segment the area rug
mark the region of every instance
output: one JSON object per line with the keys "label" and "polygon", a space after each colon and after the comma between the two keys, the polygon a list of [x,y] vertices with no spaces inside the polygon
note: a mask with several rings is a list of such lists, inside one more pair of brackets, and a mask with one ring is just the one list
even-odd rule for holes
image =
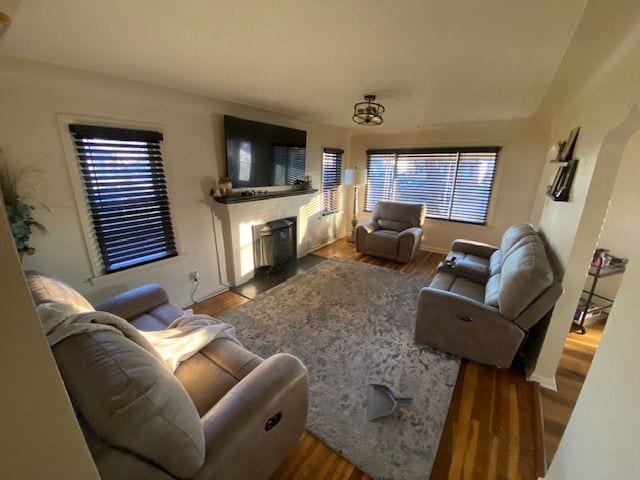
{"label": "area rug", "polygon": [[[236,326],[237,336],[246,348],[264,357],[280,352],[290,353],[300,358],[308,368],[310,377],[310,404],[307,428],[327,445],[375,479],[429,479],[448,410],[459,367],[458,358],[413,343],[413,335],[418,292],[428,281],[424,278],[364,263],[332,258],[271,289],[238,308],[223,315],[221,319]],[[370,422],[366,418],[368,383],[379,383],[389,386],[399,395],[413,398],[413,404],[399,409],[394,415]]]}

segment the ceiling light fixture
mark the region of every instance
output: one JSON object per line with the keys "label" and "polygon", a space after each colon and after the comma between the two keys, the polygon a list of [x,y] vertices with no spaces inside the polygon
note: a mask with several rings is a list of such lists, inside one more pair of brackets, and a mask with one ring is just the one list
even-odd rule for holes
{"label": "ceiling light fixture", "polygon": [[376,95],[364,95],[365,102],[359,102],[354,105],[354,113],[352,118],[354,122],[360,125],[364,125],[375,126],[380,125],[384,122],[381,114],[385,112],[385,107],[379,103],[375,103]]}

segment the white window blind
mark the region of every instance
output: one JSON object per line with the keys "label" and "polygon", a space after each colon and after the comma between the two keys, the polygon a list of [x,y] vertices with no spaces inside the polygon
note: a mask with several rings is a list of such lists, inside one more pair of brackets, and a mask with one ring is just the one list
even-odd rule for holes
{"label": "white window blind", "polygon": [[388,200],[420,203],[427,206],[427,217],[478,224],[485,224],[492,190],[499,147],[488,147],[468,148],[457,148],[382,150],[368,150],[367,184],[365,200],[365,211],[372,211],[379,200]]}
{"label": "white window blind", "polygon": [[113,272],[177,255],[161,151],[162,134],[160,132],[73,124],[68,126],[73,138],[97,244],[105,273]]}
{"label": "white window blind", "polygon": [[340,192],[342,181],[342,150],[325,148],[323,152],[322,173],[322,196],[323,204],[322,215],[328,215],[340,211]]}

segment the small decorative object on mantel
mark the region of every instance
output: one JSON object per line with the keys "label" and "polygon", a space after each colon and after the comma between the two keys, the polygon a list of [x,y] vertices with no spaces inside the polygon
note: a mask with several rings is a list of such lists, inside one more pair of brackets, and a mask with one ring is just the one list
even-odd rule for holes
{"label": "small decorative object on mantel", "polygon": [[294,190],[309,190],[312,188],[312,184],[311,177],[307,175],[304,180],[300,180],[300,179],[295,180],[292,186],[293,191]]}
{"label": "small decorative object on mantel", "polygon": [[220,196],[225,197],[230,196],[232,192],[232,185],[231,181],[228,177],[224,176],[221,176],[218,182],[218,187],[220,192]]}
{"label": "small decorative object on mantel", "polygon": [[547,195],[555,201],[568,202],[570,191],[576,171],[578,160],[573,158],[577,139],[580,128],[576,127],[571,132],[569,138],[565,141],[558,142],[557,147],[557,151],[556,158],[550,163],[560,163],[552,184],[547,187]]}

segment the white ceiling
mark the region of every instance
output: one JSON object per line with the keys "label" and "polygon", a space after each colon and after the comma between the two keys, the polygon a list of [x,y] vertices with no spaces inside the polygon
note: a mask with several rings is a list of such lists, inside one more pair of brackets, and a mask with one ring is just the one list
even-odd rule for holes
{"label": "white ceiling", "polygon": [[273,110],[320,122],[356,127],[350,120],[353,105],[364,93],[374,93],[387,108],[384,126],[409,126],[525,117],[534,114],[554,76],[587,0],[220,0],[22,0],[12,26],[0,41],[0,53],[44,61],[156,84]]}

